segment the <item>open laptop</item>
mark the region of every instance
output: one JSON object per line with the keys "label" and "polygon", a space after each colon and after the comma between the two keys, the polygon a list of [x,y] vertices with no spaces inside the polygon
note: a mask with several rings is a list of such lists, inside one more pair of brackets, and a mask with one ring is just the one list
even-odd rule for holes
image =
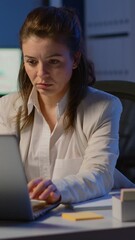
{"label": "open laptop", "polygon": [[37,207],[33,209],[29,195],[27,187],[27,183],[24,171],[20,153],[19,144],[16,136],[12,135],[0,135],[0,220],[12,220],[31,221],[44,214],[50,210],[58,206],[58,203],[54,204],[47,205],[47,204],[42,208],[41,209],[37,209]]}

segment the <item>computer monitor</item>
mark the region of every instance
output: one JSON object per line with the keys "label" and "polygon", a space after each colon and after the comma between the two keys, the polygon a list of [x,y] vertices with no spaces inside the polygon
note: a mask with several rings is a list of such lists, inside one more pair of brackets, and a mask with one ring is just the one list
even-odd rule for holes
{"label": "computer monitor", "polygon": [[21,61],[21,50],[18,48],[0,48],[0,95],[4,95],[9,93],[17,91],[17,81],[19,69]]}

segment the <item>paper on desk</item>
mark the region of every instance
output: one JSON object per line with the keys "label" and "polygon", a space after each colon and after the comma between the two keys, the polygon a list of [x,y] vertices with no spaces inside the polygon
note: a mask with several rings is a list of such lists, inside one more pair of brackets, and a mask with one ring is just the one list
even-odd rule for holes
{"label": "paper on desk", "polygon": [[101,219],[105,218],[103,216],[93,212],[87,211],[80,211],[80,212],[64,213],[62,213],[62,216],[64,219],[76,221],[81,220],[90,220],[97,219]]}
{"label": "paper on desk", "polygon": [[71,208],[75,210],[97,210],[108,209],[112,209],[112,196],[114,196],[118,195],[118,192],[110,192],[110,193],[102,197],[101,197],[87,201],[81,203],[75,204],[71,204]]}

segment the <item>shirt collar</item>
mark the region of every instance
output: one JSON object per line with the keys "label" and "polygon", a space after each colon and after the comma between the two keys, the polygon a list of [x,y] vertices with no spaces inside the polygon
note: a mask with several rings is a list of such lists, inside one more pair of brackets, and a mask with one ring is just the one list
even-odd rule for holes
{"label": "shirt collar", "polygon": [[[38,112],[42,112],[40,111],[40,107],[39,105],[37,92],[35,88],[33,87],[29,97],[27,106],[28,108],[28,115],[30,114],[34,106],[36,108]],[[57,119],[61,118],[60,117],[64,112],[67,104],[68,92],[66,92],[66,93],[63,97],[57,104]]]}
{"label": "shirt collar", "polygon": [[57,104],[57,119],[60,118],[60,117],[64,112],[67,105],[68,93],[67,91],[66,93],[63,97]]}
{"label": "shirt collar", "polygon": [[28,108],[28,114],[30,114],[34,106],[39,112],[40,110],[40,108],[38,100],[37,92],[35,88],[33,87],[29,97],[27,106]]}

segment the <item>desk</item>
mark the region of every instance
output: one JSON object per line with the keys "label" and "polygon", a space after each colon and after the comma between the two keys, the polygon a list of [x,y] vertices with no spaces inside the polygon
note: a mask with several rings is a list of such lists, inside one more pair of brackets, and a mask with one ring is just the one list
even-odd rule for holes
{"label": "desk", "polygon": [[135,234],[135,222],[128,222],[122,223],[112,217],[112,210],[93,210],[93,211],[103,215],[104,219],[95,220],[77,221],[77,222],[66,220],[61,218],[61,212],[70,211],[62,205],[61,205],[55,209],[44,217],[41,218],[33,222],[24,223],[6,222],[0,222],[0,239],[19,239],[24,240],[25,239],[33,240],[37,239],[39,240],[43,239],[48,240],[90,240],[118,240],[122,238],[123,240],[132,239]]}

